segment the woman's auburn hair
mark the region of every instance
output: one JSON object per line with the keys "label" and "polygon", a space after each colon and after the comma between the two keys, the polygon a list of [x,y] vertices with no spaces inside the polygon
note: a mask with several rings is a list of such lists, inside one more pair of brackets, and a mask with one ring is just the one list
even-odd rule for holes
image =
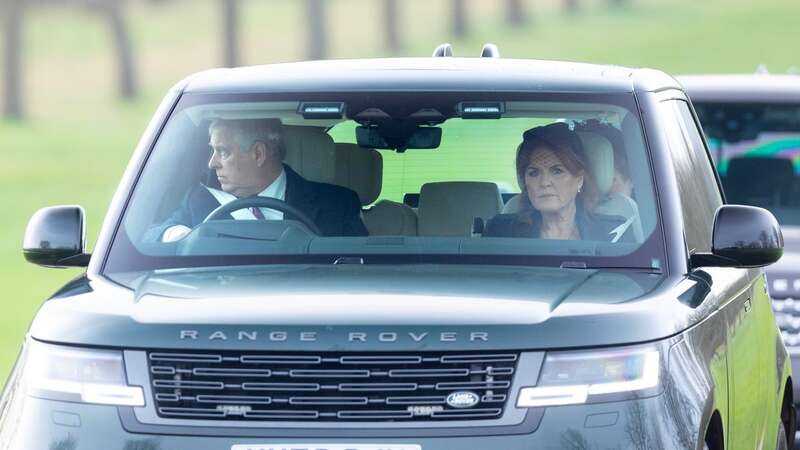
{"label": "woman's auburn hair", "polygon": [[598,192],[597,184],[587,166],[585,151],[580,138],[576,132],[570,129],[566,123],[559,122],[530,129],[523,133],[523,141],[518,145],[516,153],[516,171],[518,183],[521,188],[519,213],[534,211],[533,206],[528,196],[525,180],[525,171],[530,161],[531,156],[537,149],[544,148],[550,150],[573,176],[583,176],[584,182],[580,192],[576,195],[576,203],[578,207],[583,206],[587,211],[591,211],[597,202]]}

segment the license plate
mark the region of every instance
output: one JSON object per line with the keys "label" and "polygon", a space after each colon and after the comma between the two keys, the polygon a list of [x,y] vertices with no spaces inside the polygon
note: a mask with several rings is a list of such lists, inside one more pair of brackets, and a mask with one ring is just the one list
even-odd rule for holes
{"label": "license plate", "polygon": [[322,443],[316,444],[287,444],[279,443],[277,444],[239,444],[231,446],[231,450],[421,450],[420,445],[406,444],[326,444]]}

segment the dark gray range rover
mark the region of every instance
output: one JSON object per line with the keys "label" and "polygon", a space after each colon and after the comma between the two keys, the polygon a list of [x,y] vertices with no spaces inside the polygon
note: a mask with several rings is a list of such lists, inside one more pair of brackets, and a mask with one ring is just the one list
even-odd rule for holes
{"label": "dark gray range rover", "polygon": [[661,72],[548,61],[437,57],[433,58],[313,62],[209,71],[188,77],[170,91],[141,140],[114,199],[92,256],[85,254],[83,212],[79,206],[50,207],[35,213],[25,236],[24,253],[29,262],[54,267],[87,266],[86,273],[57,291],[39,310],[0,403],[0,447],[11,449],[311,449],[404,450],[556,448],[715,449],[786,448],[795,428],[790,360],[774,320],[762,268],[781,257],[784,239],[772,214],[760,208],[726,204],[691,106],[678,82]]}

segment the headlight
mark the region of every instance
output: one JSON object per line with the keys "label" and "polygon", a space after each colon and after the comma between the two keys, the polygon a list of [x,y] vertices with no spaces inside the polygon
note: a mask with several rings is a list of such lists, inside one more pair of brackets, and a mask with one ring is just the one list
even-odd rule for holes
{"label": "headlight", "polygon": [[517,407],[538,407],[587,403],[610,400],[608,394],[618,394],[625,393],[646,394],[658,388],[661,363],[660,352],[654,347],[637,347],[633,348],[604,351],[566,352],[551,352],[546,355],[538,386],[521,388],[517,403]]}
{"label": "headlight", "polygon": [[27,358],[25,364],[23,381],[28,394],[35,397],[48,399],[123,406],[144,406],[144,395],[141,387],[127,385],[122,355],[121,351],[99,350],[51,345],[29,340],[27,344]]}

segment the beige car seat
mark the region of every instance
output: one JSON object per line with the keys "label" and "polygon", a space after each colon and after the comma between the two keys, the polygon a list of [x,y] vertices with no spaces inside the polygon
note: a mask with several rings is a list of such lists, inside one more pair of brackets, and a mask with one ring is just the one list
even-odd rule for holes
{"label": "beige car seat", "polygon": [[[294,126],[284,126],[283,135],[286,152],[284,162],[306,179],[312,181],[339,185],[353,190],[358,194],[362,207],[372,204],[381,193],[383,167],[381,154],[374,149],[362,148],[355,144],[335,143],[325,129],[318,127]],[[417,215],[408,205],[386,200],[382,200],[363,212],[362,217],[370,235],[417,235]]]}
{"label": "beige car seat", "polygon": [[284,162],[304,178],[311,181],[326,183],[335,183],[336,158],[334,141],[321,127],[295,126],[283,126],[283,140],[286,151]]}
{"label": "beige car seat", "polygon": [[[355,144],[336,143],[336,167],[334,183],[355,190],[359,196],[362,206],[366,207],[374,203],[381,193],[383,168],[381,154],[373,149],[363,148]],[[370,235],[396,235],[415,236],[417,232],[417,216],[413,209],[406,205],[388,200],[381,200],[362,212],[362,219]]]}
{"label": "beige car seat", "polygon": [[598,202],[594,209],[594,213],[615,216],[620,216],[626,219],[626,227],[630,227],[636,242],[643,242],[643,232],[637,204],[634,200],[624,194],[611,191],[614,178],[614,150],[610,141],[605,137],[599,134],[591,132],[578,132],[584,147],[590,169],[595,178],[598,190]]}
{"label": "beige car seat", "polygon": [[478,182],[454,181],[452,182],[441,182],[427,183],[422,186],[420,194],[418,211],[419,223],[419,235],[432,236],[471,236],[474,219],[479,217],[486,221],[501,212],[503,204],[497,184],[489,182]]}

